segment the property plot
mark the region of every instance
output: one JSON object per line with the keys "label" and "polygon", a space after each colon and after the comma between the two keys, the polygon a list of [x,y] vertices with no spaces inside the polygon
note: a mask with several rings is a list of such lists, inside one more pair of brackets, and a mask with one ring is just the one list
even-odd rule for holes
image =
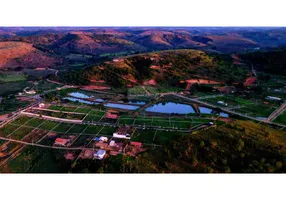
{"label": "property plot", "polygon": [[77,109],[75,108],[77,107],[69,107],[63,106],[65,107],[62,107],[61,111],[72,112]]}
{"label": "property plot", "polygon": [[152,144],[155,133],[155,131],[153,130],[139,130],[137,129],[133,135],[131,139],[131,141],[144,142],[142,143]]}
{"label": "property plot", "polygon": [[46,122],[39,127],[41,129],[50,130],[54,128],[55,126],[59,124],[58,122],[50,121],[44,121]]}
{"label": "property plot", "polygon": [[162,145],[167,143],[181,136],[188,134],[188,133],[172,132],[161,131],[157,131],[156,135],[154,139],[153,143],[156,144]]}
{"label": "property plot", "polygon": [[22,127],[20,128],[14,132],[10,135],[10,138],[17,140],[20,140],[28,134],[34,129],[32,128]]}
{"label": "property plot", "polygon": [[62,106],[56,105],[52,105],[47,109],[56,110],[60,110],[64,107]]}
{"label": "property plot", "polygon": [[92,109],[88,108],[78,108],[74,111],[76,112],[81,113],[87,113]]}
{"label": "property plot", "polygon": [[153,119],[152,126],[165,127],[170,127],[170,125],[169,120],[155,119]]}
{"label": "property plot", "polygon": [[57,173],[62,172],[59,169],[58,163],[57,163],[55,159],[55,155],[51,152],[46,152],[41,158],[33,167],[28,170],[27,169],[27,173]]}
{"label": "property plot", "polygon": [[134,124],[139,125],[153,126],[152,125],[152,119],[135,119],[135,120]]}
{"label": "property plot", "polygon": [[[73,161],[69,159],[72,157],[77,157],[77,155],[81,152],[79,151],[72,151],[72,152],[61,150],[45,150],[45,151],[41,158],[33,167],[26,171],[29,173],[58,173],[68,171]],[[70,157],[65,155],[73,155]]]}
{"label": "property plot", "polygon": [[173,128],[177,128],[188,129],[192,127],[193,125],[193,123],[188,121],[181,121],[177,122],[175,121],[171,121],[170,123],[170,127]]}
{"label": "property plot", "polygon": [[123,124],[130,124],[128,125],[133,124],[134,120],[134,118],[119,118],[119,124],[125,125]]}
{"label": "property plot", "polygon": [[37,127],[43,123],[44,121],[45,123],[45,120],[37,118],[34,118],[30,120],[25,124],[26,126]]}
{"label": "property plot", "polygon": [[91,115],[95,115],[102,116],[105,114],[105,111],[96,110],[92,110],[89,114]]}
{"label": "property plot", "polygon": [[286,111],[285,111],[279,115],[274,121],[274,122],[286,125]]}
{"label": "property plot", "polygon": [[36,143],[38,141],[45,135],[49,132],[48,131],[37,129],[34,130],[28,135],[23,139],[23,141],[28,142]]}
{"label": "property plot", "polygon": [[20,126],[18,126],[10,124],[8,124],[6,125],[0,129],[0,135],[1,137],[5,137],[10,134]]}
{"label": "property plot", "polygon": [[70,133],[80,133],[89,125],[80,124],[76,124],[67,132]]}
{"label": "property plot", "polygon": [[114,135],[112,134],[116,132],[116,128],[115,127],[111,127],[105,126],[99,133],[99,135],[110,136]]}
{"label": "property plot", "polygon": [[72,147],[83,147],[89,143],[93,138],[95,136],[86,135],[82,135],[76,140],[75,141],[72,145]]}
{"label": "property plot", "polygon": [[27,116],[22,116],[13,121],[13,124],[19,125],[23,125],[24,124],[28,121],[32,119],[31,118]]}
{"label": "property plot", "polygon": [[35,163],[37,163],[41,158],[44,152],[43,149],[39,148],[31,147],[26,147],[17,157],[6,164],[7,165],[2,168],[4,169],[0,169],[0,171],[8,173],[17,173],[21,172],[22,173],[27,171],[33,167]]}
{"label": "property plot", "polygon": [[64,133],[70,129],[74,124],[68,123],[62,123],[58,125],[53,131],[60,133]]}
{"label": "property plot", "polygon": [[43,145],[52,146],[54,143],[57,137],[59,137],[59,135],[55,132],[49,132],[43,139],[42,138],[40,142],[38,141],[39,143]]}
{"label": "property plot", "polygon": [[102,126],[91,126],[87,127],[87,128],[84,132],[84,134],[91,134],[96,135],[99,131],[100,130],[102,129]]}
{"label": "property plot", "polygon": [[93,115],[89,114],[84,120],[85,121],[90,121],[91,122],[92,121],[97,122],[101,119],[103,115],[101,116],[97,115]]}
{"label": "property plot", "polygon": [[244,113],[250,116],[259,117],[268,117],[277,107],[268,106],[268,105],[259,104],[257,105],[253,105],[247,106],[237,109],[234,110],[237,112]]}
{"label": "property plot", "polygon": [[84,118],[85,114],[81,114],[67,113],[62,111],[60,112],[49,111],[43,110],[34,110],[36,109],[30,111],[30,112],[41,115],[49,116],[59,118],[69,119],[82,120],[80,119]]}

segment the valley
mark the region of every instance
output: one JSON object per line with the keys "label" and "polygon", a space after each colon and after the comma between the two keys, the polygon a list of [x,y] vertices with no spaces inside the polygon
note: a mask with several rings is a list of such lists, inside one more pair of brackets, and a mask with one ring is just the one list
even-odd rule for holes
{"label": "valley", "polygon": [[[111,28],[101,29],[97,28],[51,29],[36,33],[33,28],[23,31],[15,29],[8,30],[13,34],[0,38],[0,172],[5,173],[80,173],[84,172],[103,173],[262,173],[286,172],[285,132],[286,124],[285,118],[286,78],[284,72],[284,29],[252,29],[243,28],[235,30],[221,29],[182,29],[157,28],[146,30],[142,28]],[[268,44],[273,32],[280,34],[280,42]],[[263,39],[255,38],[253,32],[267,34]]]}

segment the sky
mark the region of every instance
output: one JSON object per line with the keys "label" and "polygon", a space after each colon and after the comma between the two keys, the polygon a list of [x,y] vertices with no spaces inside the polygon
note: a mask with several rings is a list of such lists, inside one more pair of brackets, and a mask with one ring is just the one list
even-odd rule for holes
{"label": "sky", "polygon": [[281,0],[222,0],[140,0],[47,0],[2,0],[0,4],[1,8],[0,13],[0,26],[286,26],[286,20],[285,3]]}

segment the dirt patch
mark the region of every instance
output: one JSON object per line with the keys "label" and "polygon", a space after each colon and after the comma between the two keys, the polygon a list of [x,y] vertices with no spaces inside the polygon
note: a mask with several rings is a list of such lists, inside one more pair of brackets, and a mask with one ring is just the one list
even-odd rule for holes
{"label": "dirt patch", "polygon": [[67,160],[74,160],[75,158],[75,154],[71,152],[67,152],[64,156],[66,159]]}
{"label": "dirt patch", "polygon": [[244,85],[249,86],[255,84],[257,79],[255,78],[257,77],[249,77],[249,79],[248,77],[244,83]]}
{"label": "dirt patch", "polygon": [[221,82],[211,80],[205,79],[188,79],[190,80],[185,80],[185,82],[195,84],[193,83],[204,84],[221,84]]}
{"label": "dirt patch", "polygon": [[142,84],[147,85],[157,86],[157,84],[155,80],[153,79],[146,81]]}
{"label": "dirt patch", "polygon": [[82,89],[87,90],[110,90],[111,88],[107,86],[102,86],[90,85],[86,85],[88,86],[83,86]]}
{"label": "dirt patch", "polygon": [[7,119],[8,118],[8,114],[3,114],[5,115],[0,115],[0,121],[3,121]]}

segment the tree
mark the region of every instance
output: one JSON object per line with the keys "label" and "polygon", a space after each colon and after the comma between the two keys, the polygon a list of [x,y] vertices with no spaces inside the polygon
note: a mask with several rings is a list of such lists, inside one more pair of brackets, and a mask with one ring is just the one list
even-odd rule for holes
{"label": "tree", "polygon": [[240,151],[242,150],[244,146],[244,142],[240,139],[239,139],[236,146],[237,150]]}

